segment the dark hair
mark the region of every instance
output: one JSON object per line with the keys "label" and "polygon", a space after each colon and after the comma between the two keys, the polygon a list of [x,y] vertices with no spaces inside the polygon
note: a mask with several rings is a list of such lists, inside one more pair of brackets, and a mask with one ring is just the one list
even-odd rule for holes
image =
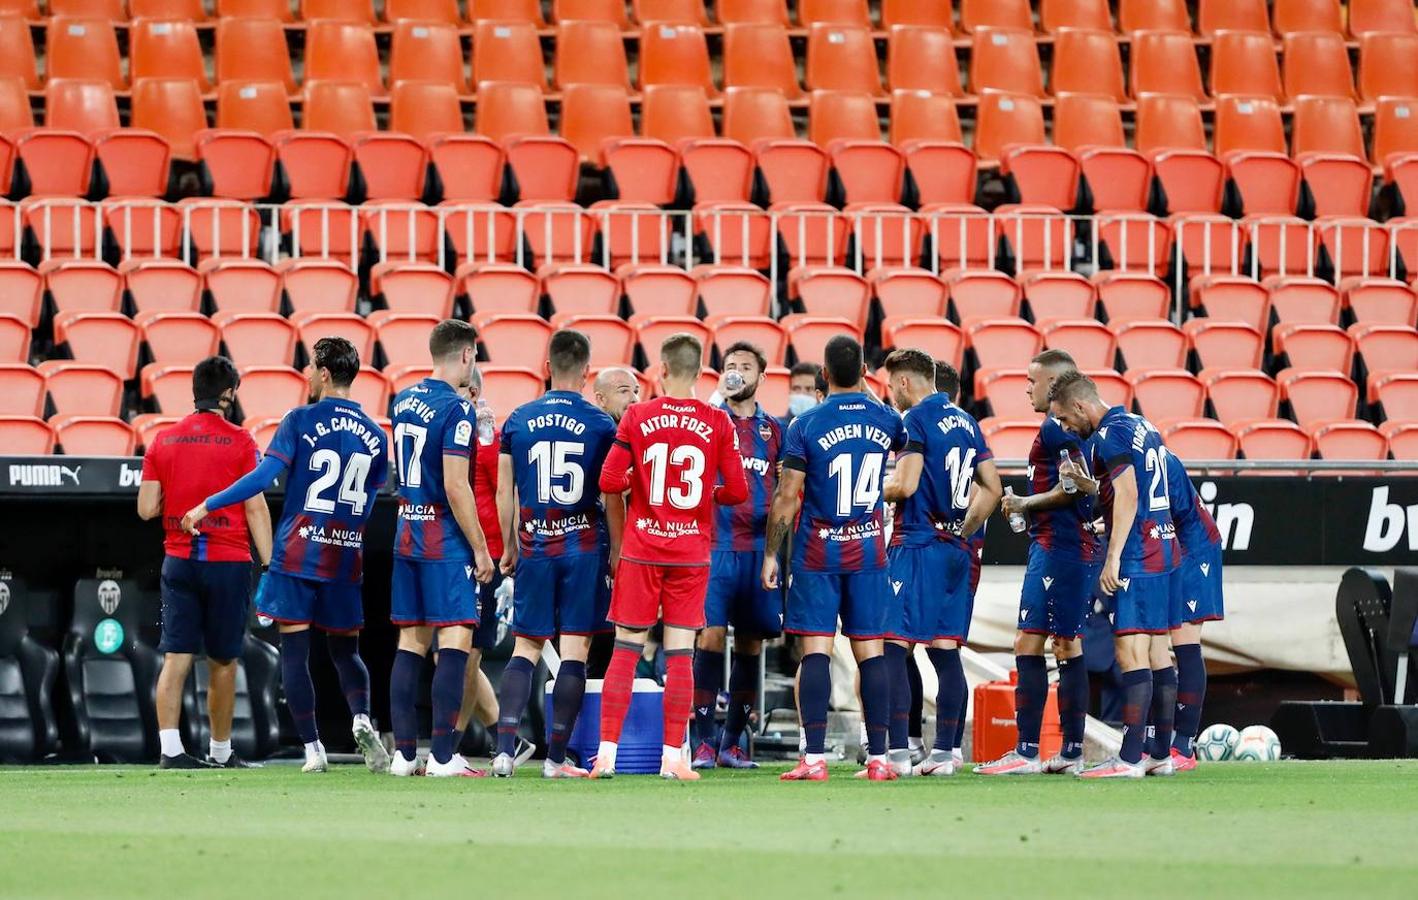
{"label": "dark hair", "polygon": [[441,322],[432,329],[429,340],[429,349],[432,360],[439,362],[466,348],[476,346],[476,330],[467,322],[455,319],[448,319]]}
{"label": "dark hair", "polygon": [[343,388],[351,385],[360,368],[360,360],[358,352],[350,341],[342,337],[328,336],[318,340],[314,345],[311,364],[317,369],[328,369],[335,386]]}
{"label": "dark hair", "polygon": [[579,374],[589,363],[591,348],[590,339],[583,333],[573,329],[561,329],[552,335],[548,348],[548,359],[552,373],[556,376],[567,376]]}
{"label": "dark hair", "polygon": [[829,383],[839,388],[852,388],[862,381],[863,352],[860,342],[847,335],[840,334],[829,339],[824,350],[824,367]]}
{"label": "dark hair", "polygon": [[728,357],[736,353],[749,353],[755,358],[760,374],[767,369],[767,360],[762,350],[756,345],[747,341],[740,340],[733,343],[722,353],[722,359],[726,362]]}
{"label": "dark hair", "polygon": [[935,386],[937,391],[946,394],[953,402],[958,398],[960,387],[960,375],[953,365],[943,359],[935,359]]}
{"label": "dark hair", "polygon": [[822,368],[819,364],[808,361],[803,361],[795,364],[790,370],[790,378],[795,378],[806,375],[811,376],[816,380],[821,374]]}
{"label": "dark hair", "polygon": [[680,332],[669,335],[661,344],[660,359],[667,364],[670,376],[678,378],[690,377],[699,374],[703,357],[703,346],[698,338],[687,332]]}
{"label": "dark hair", "polygon": [[905,372],[923,378],[934,385],[935,371],[935,361],[926,353],[918,349],[910,348],[896,349],[885,358],[884,365],[889,373]]}
{"label": "dark hair", "polygon": [[215,401],[228,389],[234,390],[238,388],[240,383],[240,376],[233,362],[228,358],[221,356],[212,356],[201,361],[194,367],[192,379],[194,402]]}
{"label": "dark hair", "polygon": [[1041,352],[1030,361],[1044,368],[1054,370],[1076,369],[1076,363],[1072,356],[1064,350],[1058,349],[1049,349]]}
{"label": "dark hair", "polygon": [[1095,383],[1076,369],[1070,369],[1060,374],[1054,381],[1051,387],[1049,396],[1050,402],[1068,403],[1080,400],[1098,400],[1099,396]]}

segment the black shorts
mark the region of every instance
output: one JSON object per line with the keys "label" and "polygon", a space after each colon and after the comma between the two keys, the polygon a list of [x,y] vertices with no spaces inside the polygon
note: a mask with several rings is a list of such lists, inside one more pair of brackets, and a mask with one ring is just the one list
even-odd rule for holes
{"label": "black shorts", "polygon": [[161,576],[162,634],[159,650],[165,653],[205,654],[214,660],[229,661],[240,657],[247,629],[250,600],[251,563],[245,562],[223,562],[197,561],[168,556],[164,560]]}

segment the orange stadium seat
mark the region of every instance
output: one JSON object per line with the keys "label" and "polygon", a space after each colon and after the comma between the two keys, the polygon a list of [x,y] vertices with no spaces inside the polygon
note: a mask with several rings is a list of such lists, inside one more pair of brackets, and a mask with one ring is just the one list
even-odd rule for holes
{"label": "orange stadium seat", "polygon": [[1121,57],[1116,36],[1109,31],[1094,31],[1067,27],[1055,36],[1054,63],[1050,83],[1050,92],[1056,95],[1066,92],[1076,92],[1107,96],[1121,103],[1128,100],[1124,82]]}
{"label": "orange stadium seat", "polygon": [[366,366],[361,366],[351,387],[350,399],[358,403],[368,413],[373,416],[383,416],[387,414],[392,392],[392,385],[388,378],[379,370]]}
{"label": "orange stadium seat", "polygon": [[458,133],[429,136],[426,140],[431,165],[438,177],[444,201],[491,202],[497,200],[501,192],[506,160],[502,147],[494,141],[481,135]]}
{"label": "orange stadium seat", "polygon": [[208,126],[199,84],[189,79],[144,78],[134,82],[132,105],[132,123],[134,128],[145,129],[162,137],[169,145],[173,157],[182,160],[196,160],[195,134]]}
{"label": "orange stadium seat", "polygon": [[854,323],[858,331],[865,329],[870,308],[870,289],[865,279],[852,270],[840,267],[811,267],[789,271],[789,293],[803,312],[814,316],[844,318]]}
{"label": "orange stadium seat", "polygon": [[1217,420],[1229,426],[1245,420],[1276,418],[1280,398],[1278,385],[1272,378],[1257,370],[1220,368],[1203,370],[1201,377],[1207,387],[1208,396]]}
{"label": "orange stadium seat", "polygon": [[406,81],[429,81],[453,86],[458,94],[469,94],[469,87],[463,64],[463,58],[457,26],[449,23],[404,20],[395,23],[389,62],[389,81],[391,89]]}
{"label": "orange stadium seat", "polygon": [[1130,83],[1133,96],[1141,100],[1147,94],[1173,95],[1190,98],[1199,103],[1208,103],[1209,99],[1202,82],[1201,72],[1194,45],[1189,34],[1173,31],[1143,31],[1132,34],[1130,57],[1131,76]]}
{"label": "orange stadium seat", "polygon": [[39,372],[45,376],[49,405],[57,414],[118,416],[123,398],[123,377],[107,368],[102,362],[72,362],[64,360],[50,360],[38,365]]}
{"label": "orange stadium seat", "polygon": [[724,37],[723,68],[725,88],[742,87],[760,87],[781,91],[787,99],[797,100],[802,93],[798,78],[792,49],[786,28],[782,25],[770,23],[733,23],[726,26]]}
{"label": "orange stadium seat", "polygon": [[1390,421],[1382,424],[1380,430],[1388,440],[1390,453],[1395,460],[1413,461],[1418,460],[1418,422],[1404,422]]}
{"label": "orange stadium seat", "polygon": [[44,412],[45,396],[45,378],[39,371],[24,363],[0,363],[0,416],[42,416]]}
{"label": "orange stadium seat", "polygon": [[1366,216],[1370,206],[1373,177],[1367,159],[1359,116],[1353,100],[1346,97],[1304,97],[1296,97],[1292,131],[1293,151],[1312,195],[1317,216]]}
{"label": "orange stadium seat", "polygon": [[1197,7],[1197,32],[1209,37],[1221,30],[1231,30],[1269,32],[1270,22],[1266,0],[1199,0]]}
{"label": "orange stadium seat", "polygon": [[762,350],[770,366],[780,366],[784,364],[788,345],[788,334],[778,322],[765,316],[723,314],[710,316],[705,319],[706,326],[710,328],[714,336],[715,346],[721,358],[729,346],[739,341],[748,341]]}
{"label": "orange stadium seat", "polygon": [[980,368],[1023,367],[1043,348],[1043,337],[1033,326],[1021,319],[973,319],[964,323],[964,328]]}
{"label": "orange stadium seat", "polygon": [[31,342],[31,328],[27,323],[16,316],[0,313],[0,362],[11,363],[11,362],[22,363],[28,361]]}
{"label": "orange stadium seat", "polygon": [[211,129],[194,134],[195,154],[202,171],[202,177],[212,196],[240,200],[258,200],[271,194],[276,156],[274,145],[262,134],[252,131],[234,131]]}
{"label": "orange stadium seat", "polygon": [[1358,387],[1346,376],[1338,372],[1318,370],[1292,369],[1281,370],[1276,376],[1282,390],[1282,399],[1288,401],[1295,420],[1304,428],[1322,421],[1353,418],[1358,400]]}
{"label": "orange stadium seat", "polygon": [[1202,460],[1235,459],[1238,447],[1238,440],[1222,423],[1209,419],[1173,420],[1162,430],[1168,449],[1184,460]]}
{"label": "orange stadium seat", "polygon": [[383,11],[384,21],[397,24],[401,20],[412,20],[448,24],[456,26],[463,24],[457,0],[386,0]]}
{"label": "orange stadium seat", "polygon": [[869,27],[827,23],[819,23],[812,25],[808,40],[805,79],[808,90],[816,91],[823,90],[861,92],[871,95],[881,95],[882,89],[877,57]]}
{"label": "orange stadium seat", "polygon": [[551,324],[556,329],[571,328],[582,332],[589,338],[591,346],[590,362],[593,367],[629,365],[633,360],[637,337],[633,328],[616,315],[576,314],[561,314],[553,317]]}
{"label": "orange stadium seat", "polygon": [[540,397],[544,391],[543,378],[538,371],[528,367],[490,365],[482,367],[483,386],[482,396],[494,410],[503,414]]}
{"label": "orange stadium seat", "polygon": [[974,32],[983,28],[1008,28],[1028,31],[1032,31],[1034,26],[1030,0],[960,0],[960,28],[966,32]]}
{"label": "orange stadium seat", "polygon": [[1418,419],[1418,371],[1371,373],[1370,380],[1369,402],[1380,409],[1384,420],[1411,421]]}
{"label": "orange stadium seat", "polygon": [[1340,0],[1273,0],[1272,21],[1274,32],[1283,36],[1295,32],[1343,32],[1343,13]]}
{"label": "orange stadium seat", "polygon": [[300,17],[307,22],[319,19],[334,20],[356,23],[364,25],[374,25],[377,21],[372,0],[300,0]]}
{"label": "orange stadium seat", "polygon": [[1133,387],[1135,402],[1142,414],[1150,419],[1202,418],[1205,398],[1205,387],[1197,377],[1186,371],[1160,368],[1131,369],[1124,375]]}
{"label": "orange stadium seat", "polygon": [[822,317],[805,314],[790,314],[782,319],[783,328],[788,332],[796,362],[807,361],[821,363],[824,358],[825,346],[831,338],[844,333],[861,340],[862,332],[846,319],[834,317]]}
{"label": "orange stadium seat", "polygon": [[1193,98],[1177,96],[1146,95],[1138,101],[1135,138],[1137,149],[1151,158],[1170,213],[1195,212],[1216,212],[1220,210],[1225,178],[1224,166],[1207,152],[1206,137],[1199,108]]}
{"label": "orange stadium seat", "polygon": [[137,314],[160,311],[196,313],[200,311],[201,299],[201,277],[197,271],[179,260],[155,258],[134,258],[121,263],[118,270],[122,276],[124,288],[132,302]]}
{"label": "orange stadium seat", "polygon": [[368,365],[372,362],[376,337],[375,329],[361,316],[351,313],[311,312],[297,312],[291,316],[291,323],[296,327],[308,357],[319,339],[328,336],[343,337],[353,345],[359,354],[362,364]]}
{"label": "orange stadium seat", "polygon": [[390,130],[405,133],[418,140],[427,142],[432,138],[450,133],[458,134],[465,128],[458,97],[458,89],[451,83],[403,80],[395,82],[391,88]]}
{"label": "orange stadium seat", "polygon": [[704,364],[708,364],[713,343],[712,334],[706,326],[694,317],[647,315],[635,315],[629,320],[631,325],[636,328],[638,341],[646,359],[652,361],[657,360],[660,345],[664,339],[677,332],[689,332],[699,338],[704,349]]}
{"label": "orange stadium seat", "polygon": [[1237,95],[1281,99],[1284,95],[1272,37],[1268,30],[1262,32],[1240,31],[1222,31],[1215,34],[1212,47],[1211,90],[1216,96]]}
{"label": "orange stadium seat", "polygon": [[707,96],[701,88],[691,85],[650,85],[643,92],[641,131],[643,136],[658,139],[672,146],[676,145],[682,140],[697,138],[714,138],[715,130]]}
{"label": "orange stadium seat", "polygon": [[0,78],[19,78],[26,90],[35,91],[40,89],[41,83],[38,73],[34,43],[29,24],[17,16],[2,16],[0,20]]}
{"label": "orange stadium seat", "polygon": [[94,312],[115,313],[120,310],[122,298],[122,278],[115,269],[100,261],[87,259],[51,259],[40,265],[39,272],[43,275],[46,290],[57,314],[77,312]]}
{"label": "orange stadium seat", "polygon": [[740,142],[728,139],[702,138],[689,138],[681,141],[678,148],[681,166],[689,181],[696,203],[729,202],[747,202],[753,188],[755,165],[752,152]]}
{"label": "orange stadium seat", "polygon": [[935,359],[941,359],[951,363],[958,370],[962,364],[966,339],[959,327],[942,319],[909,315],[892,315],[882,320],[882,330],[884,350],[894,347],[914,347],[924,350]]}
{"label": "orange stadium seat", "polygon": [[1310,430],[1316,451],[1321,459],[1377,461],[1386,459],[1388,451],[1387,440],[1374,426],[1366,422],[1351,420],[1316,423]]}
{"label": "orange stadium seat", "polygon": [[1350,278],[1340,282],[1339,289],[1345,306],[1351,310],[1356,321],[1362,323],[1388,323],[1412,325],[1418,312],[1418,297],[1412,287],[1396,279],[1378,278]]}
{"label": "orange stadium seat", "polygon": [[417,366],[426,364],[428,357],[428,342],[431,331],[442,320],[438,316],[426,313],[408,313],[385,310],[374,313],[369,317],[370,324],[376,329],[378,342],[388,369],[404,366]]}
{"label": "orange stadium seat", "polygon": [[1348,373],[1352,370],[1355,346],[1352,337],[1337,326],[1330,324],[1283,324],[1277,326],[1272,333],[1273,348],[1277,357],[1283,357],[1292,368],[1327,370]]}
{"label": "orange stadium seat", "polygon": [[1036,322],[1042,322],[1047,319],[1094,319],[1097,299],[1097,291],[1095,285],[1085,277],[1075,272],[1045,270],[1021,273],[1019,281],[1029,305],[1032,318]]}
{"label": "orange stadium seat", "polygon": [[[0,131],[9,132],[33,128],[35,122],[24,82],[21,78],[0,76]],[[7,137],[4,151],[7,156],[13,156],[13,146]],[[8,184],[10,162],[6,162],[4,171],[0,171],[0,175],[7,180],[3,183]]]}
{"label": "orange stadium seat", "polygon": [[[540,28],[544,26],[540,0],[469,0],[467,7],[467,19],[474,22],[486,19],[528,22]],[[598,17],[583,11],[588,7],[608,5],[595,0],[556,0],[555,7],[557,20],[565,18],[592,19]],[[619,21],[624,21],[625,12],[623,1],[619,10]]]}
{"label": "orange stadium seat", "polygon": [[1292,421],[1273,419],[1234,423],[1233,427],[1237,434],[1241,452],[1249,459],[1288,460],[1303,460],[1311,458],[1313,447],[1311,436]]}
{"label": "orange stadium seat", "polygon": [[624,40],[619,29],[614,23],[602,21],[563,21],[557,25],[554,83],[563,90],[575,84],[615,85],[627,89],[630,85],[629,72]]}
{"label": "orange stadium seat", "polygon": [[405,261],[378,263],[370,272],[370,295],[382,299],[384,308],[394,312],[433,314],[444,320],[452,316],[454,301],[454,279],[445,270],[431,263]]}
{"label": "orange stadium seat", "polygon": [[218,312],[245,312],[274,313],[279,310],[281,300],[280,275],[268,264],[259,260],[218,259],[205,262],[199,269],[203,282],[203,287]]}
{"label": "orange stadium seat", "polygon": [[1158,278],[1144,273],[1105,271],[1095,275],[1093,279],[1101,306],[1111,326],[1134,321],[1156,321],[1166,319],[1171,303],[1170,289]]}
{"label": "orange stadium seat", "polygon": [[509,365],[514,363],[525,364],[539,371],[545,361],[545,349],[553,331],[552,326],[539,316],[508,313],[502,314],[495,313],[479,315],[473,318],[486,358],[494,364]]}
{"label": "orange stadium seat", "polygon": [[618,271],[622,290],[628,302],[632,313],[675,315],[695,315],[698,308],[697,286],[694,277],[678,266],[651,263],[630,266]]}
{"label": "orange stadium seat", "polygon": [[1046,145],[1042,107],[1038,99],[1032,96],[999,92],[991,92],[981,97],[977,113],[977,127],[974,150],[982,161],[998,160],[1008,144]]}
{"label": "orange stadium seat", "polygon": [[1010,178],[1023,204],[1036,204],[1061,210],[1070,210],[1076,207],[1081,170],[1077,157],[1062,148],[1050,146],[1032,146],[1006,141],[1002,146],[1000,159],[1001,173]]}
{"label": "orange stadium seat", "polygon": [[295,96],[297,85],[294,77],[290,53],[280,21],[272,18],[223,18],[218,19],[215,35],[215,66],[216,80],[222,84],[229,82],[274,82],[282,85],[287,95]]}
{"label": "orange stadium seat", "polygon": [[119,120],[113,87],[107,81],[76,78],[51,78],[46,86],[45,101],[45,128],[50,129],[64,129],[80,132],[90,132],[119,127]]}
{"label": "orange stadium seat", "polygon": [[543,90],[546,86],[545,67],[535,26],[525,22],[495,21],[480,21],[474,26],[472,60],[472,79],[474,86],[490,81],[533,85]]}
{"label": "orange stadium seat", "polygon": [[882,267],[872,270],[868,278],[873,294],[883,316],[933,317],[945,319],[949,297],[947,287],[938,276],[925,269]]}
{"label": "orange stadium seat", "polygon": [[1149,29],[1188,32],[1192,31],[1192,23],[1187,8],[1186,0],[1119,0],[1118,19],[1120,33],[1132,33],[1140,30]]}
{"label": "orange stadium seat", "polygon": [[1022,29],[989,27],[977,30],[974,35],[969,72],[971,90],[978,94],[993,90],[1039,97],[1044,95],[1042,72],[1033,34]]}
{"label": "orange stadium seat", "polygon": [[713,79],[708,51],[703,30],[696,24],[654,23],[642,30],[640,44],[639,71],[639,83],[642,88],[651,85],[673,85],[696,86],[702,88],[708,97],[716,97],[718,92]]}
{"label": "orange stadium seat", "polygon": [[1338,323],[1341,306],[1339,294],[1335,287],[1320,279],[1306,276],[1273,276],[1263,282],[1270,295],[1273,314],[1280,323],[1333,324]]}
{"label": "orange stadium seat", "polygon": [[144,78],[169,78],[195,81],[204,93],[210,89],[194,21],[176,20],[135,19],[129,27],[130,80],[135,83]]}
{"label": "orange stadium seat", "polygon": [[237,392],[238,402],[245,420],[268,418],[279,418],[291,409],[302,404],[308,395],[308,382],[300,373],[293,369],[280,366],[248,366],[241,371],[241,382]]}
{"label": "orange stadium seat", "polygon": [[1039,321],[1038,326],[1044,337],[1045,347],[1064,350],[1073,356],[1080,369],[1112,369],[1116,348],[1116,337],[1107,327],[1093,319],[1052,319]]}
{"label": "orange stadium seat", "polygon": [[103,19],[83,17],[69,17],[56,14],[51,20],[46,35],[46,77],[50,80],[61,78],[91,79],[105,81],[116,90],[123,90],[128,84],[123,76],[116,32],[112,23]]}
{"label": "orange stadium seat", "polygon": [[1259,368],[1263,357],[1264,349],[1264,340],[1260,331],[1252,325],[1242,322],[1219,321],[1211,318],[1197,318],[1187,322],[1183,327],[1203,368]]}
{"label": "orange stadium seat", "polygon": [[456,276],[458,292],[467,296],[475,314],[485,314],[499,312],[536,313],[540,297],[540,283],[536,276],[521,267],[506,263],[476,263],[460,267]]}
{"label": "orange stadium seat", "polygon": [[798,20],[804,26],[810,26],[816,23],[829,23],[855,25],[869,27],[871,23],[867,0],[798,0]]}
{"label": "orange stadium seat", "polygon": [[980,421],[981,429],[987,442],[997,459],[1027,460],[1039,431],[1038,422],[1033,419],[1007,420],[992,418]]}
{"label": "orange stadium seat", "polygon": [[1418,24],[1415,19],[1411,0],[1348,0],[1348,30],[1353,37],[1360,38],[1371,32],[1387,32],[1418,33]]}
{"label": "orange stadium seat", "polygon": [[792,120],[787,100],[781,91],[769,88],[730,86],[725,92],[723,115],[723,136],[751,147],[758,139],[795,139],[797,135]]}
{"label": "orange stadium seat", "polygon": [[[1005,369],[976,369],[974,377],[974,394],[977,402],[988,402],[991,417],[1009,419],[1032,419],[1037,415],[1028,396],[1028,374],[1026,368],[1022,366]],[[1037,435],[1037,422],[1034,427]]]}
{"label": "orange stadium seat", "polygon": [[1108,0],[1041,0],[1039,13],[1040,23],[1043,30],[1051,34],[1055,34],[1067,28],[1098,30],[1110,32],[1114,30],[1111,10]]}
{"label": "orange stadium seat", "polygon": [[354,273],[343,263],[332,259],[296,258],[283,262],[280,268],[281,285],[293,314],[314,312],[337,313],[353,313],[359,282]]}
{"label": "orange stadium seat", "polygon": [[1293,214],[1299,200],[1300,169],[1287,155],[1285,136],[1280,109],[1273,99],[1256,97],[1224,96],[1217,101],[1215,139],[1216,155],[1225,161],[1230,175],[1241,194],[1246,214],[1266,213]]}
{"label": "orange stadium seat", "polygon": [[47,423],[38,418],[25,416],[0,416],[0,453],[7,455],[48,455],[53,452],[55,441],[54,432]]}
{"label": "orange stadium seat", "polygon": [[207,357],[216,355],[221,338],[220,329],[207,317],[199,313],[155,311],[138,315],[135,320],[142,330],[144,342],[148,348],[151,360],[158,363],[194,365]]}
{"label": "orange stadium seat", "polygon": [[217,128],[222,129],[251,131],[268,138],[294,127],[293,118],[284,87],[279,82],[243,82],[229,81],[219,84],[217,92]]}
{"label": "orange stadium seat", "polygon": [[759,271],[745,267],[717,265],[695,269],[697,295],[708,315],[730,315],[769,316],[772,301],[772,288],[766,277]]}
{"label": "orange stadium seat", "polygon": [[356,134],[375,130],[375,118],[371,94],[365,85],[357,81],[306,81],[302,128],[311,131],[331,133],[347,141]]}
{"label": "orange stadium seat", "polygon": [[986,269],[959,269],[946,271],[942,276],[947,288],[953,319],[962,323],[975,318],[1014,318],[1020,315],[1023,292],[1019,283],[1004,273]]}
{"label": "orange stadium seat", "polygon": [[502,82],[489,82],[479,84],[477,106],[477,131],[493,140],[503,142],[507,149],[507,158],[517,179],[522,200],[569,200],[574,196],[579,157],[574,147],[566,141],[551,137],[541,90],[533,85]]}
{"label": "orange stadium seat", "polygon": [[739,23],[767,23],[788,26],[790,22],[786,0],[720,0],[715,4],[718,20],[725,25]]}
{"label": "orange stadium seat", "polygon": [[1342,34],[1330,32],[1305,32],[1287,34],[1284,38],[1284,71],[1283,87],[1287,96],[1297,99],[1304,95],[1354,98],[1355,94],[1353,71]]}
{"label": "orange stadium seat", "polygon": [[[140,373],[140,391],[144,402],[157,411],[156,416],[175,422],[178,416],[191,412],[193,408],[192,383],[193,366],[170,366],[153,364],[145,366]],[[157,432],[153,432],[148,436],[155,436]]]}
{"label": "orange stadium seat", "polygon": [[620,297],[620,284],[616,276],[599,266],[591,264],[562,264],[549,267],[540,273],[543,293],[549,298],[553,312],[560,315],[581,315],[614,316],[619,313]]}
{"label": "orange stadium seat", "polygon": [[0,261],[0,315],[14,316],[32,330],[40,324],[44,287],[42,276],[27,264],[17,260]]}
{"label": "orange stadium seat", "polygon": [[[1390,32],[1372,32],[1361,36],[1357,75],[1359,94],[1366,103],[1378,103],[1381,98],[1418,98],[1418,71],[1408,64],[1418,52],[1418,34]],[[1374,160],[1382,163],[1383,156],[1376,151]]]}
{"label": "orange stadium seat", "polygon": [[964,91],[949,29],[904,25],[897,25],[892,28],[889,35],[887,58],[887,85],[893,92],[904,90],[929,93],[934,95],[961,96]]}
{"label": "orange stadium seat", "polygon": [[303,77],[307,87],[314,82],[324,81],[357,83],[363,86],[371,96],[382,96],[385,90],[373,34],[369,26],[346,21],[321,20],[311,23],[307,30]]}
{"label": "orange stadium seat", "polygon": [[1418,371],[1418,332],[1412,326],[1368,323],[1360,323],[1350,327],[1349,332],[1368,372],[1391,370]]}
{"label": "orange stadium seat", "polygon": [[1193,310],[1204,310],[1207,317],[1216,321],[1242,322],[1256,329],[1266,329],[1270,319],[1269,294],[1261,284],[1243,276],[1217,276],[1200,276],[1193,279],[1190,288],[1190,302]]}
{"label": "orange stadium seat", "polygon": [[239,366],[289,366],[295,358],[295,347],[301,338],[291,323],[274,313],[235,312],[231,313],[219,313],[214,321],[221,327],[221,342],[233,362]]}

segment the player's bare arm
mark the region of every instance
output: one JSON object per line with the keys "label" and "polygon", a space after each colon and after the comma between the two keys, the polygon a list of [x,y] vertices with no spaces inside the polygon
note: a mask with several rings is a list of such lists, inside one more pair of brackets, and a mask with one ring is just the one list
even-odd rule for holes
{"label": "player's bare arm", "polygon": [[784,467],[775,491],[766,529],[766,543],[761,578],[764,587],[771,590],[779,588],[779,576],[780,568],[778,555],[799,512],[805,473],[799,469]]}
{"label": "player's bare arm", "polygon": [[269,566],[272,557],[273,545],[272,523],[268,506],[263,493],[245,500],[243,505],[250,537],[261,566]]}
{"label": "player's bare arm", "polygon": [[146,480],[141,482],[137,500],[137,512],[140,519],[147,521],[157,518],[161,515],[163,507],[163,492],[161,482],[153,480]]}
{"label": "player's bare arm", "polygon": [[624,495],[620,493],[603,493],[602,496],[609,539],[609,551],[608,560],[610,570],[613,576],[620,560],[621,552],[623,531],[626,517],[626,507]]}
{"label": "player's bare arm", "polygon": [[1133,527],[1138,505],[1138,489],[1133,467],[1129,465],[1115,472],[1113,477],[1114,495],[1106,559],[1100,579],[1100,586],[1107,595],[1114,595],[1120,586],[1119,576],[1121,555]]}
{"label": "player's bare arm", "polygon": [[493,572],[485,537],[478,519],[472,488],[469,478],[469,457],[457,454],[444,454],[443,459],[443,475],[448,504],[460,528],[472,547],[474,558],[474,576],[477,583],[484,584],[491,580]]}
{"label": "player's bare arm", "polygon": [[518,497],[516,491],[512,457],[507,453],[501,453],[499,457],[496,502],[499,524],[503,539],[503,554],[499,563],[502,574],[511,576],[514,572],[519,552],[519,540],[517,530]]}
{"label": "player's bare arm", "polygon": [[994,460],[985,460],[977,465],[973,476],[974,486],[971,495],[970,505],[961,524],[961,535],[968,536],[974,534],[987,521],[1001,501],[1003,489]]}
{"label": "player's bare arm", "polygon": [[914,495],[918,489],[925,459],[920,452],[902,452],[898,455],[892,475],[883,482],[883,499],[888,503],[900,502]]}

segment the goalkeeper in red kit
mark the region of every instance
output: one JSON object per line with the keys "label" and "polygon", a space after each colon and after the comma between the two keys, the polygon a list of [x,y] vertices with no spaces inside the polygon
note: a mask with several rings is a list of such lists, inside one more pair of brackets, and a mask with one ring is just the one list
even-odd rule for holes
{"label": "goalkeeper in red kit", "polygon": [[[611,560],[615,576],[609,619],[616,627],[615,649],[603,683],[599,752],[590,777],[613,777],[620,731],[631,697],[634,673],[650,627],[663,620],[666,667],[662,778],[698,780],[682,751],[692,707],[693,684],[692,661],[697,631],[705,626],[705,603],[713,529],[713,504],[734,505],[747,499],[748,488],[735,430],[725,412],[693,397],[704,349],[696,337],[682,332],[665,339],[660,350],[660,379],[663,396],[628,407],[600,476],[611,537]],[[622,495],[630,490],[628,514]]]}

